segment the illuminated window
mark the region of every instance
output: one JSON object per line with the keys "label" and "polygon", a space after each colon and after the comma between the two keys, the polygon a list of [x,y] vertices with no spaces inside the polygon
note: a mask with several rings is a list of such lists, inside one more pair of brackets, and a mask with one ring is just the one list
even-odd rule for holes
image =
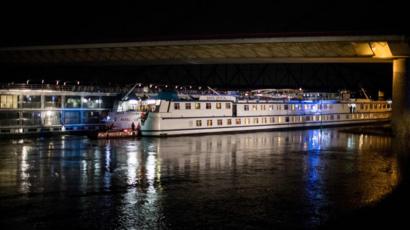
{"label": "illuminated window", "polygon": [[220,126],[224,123],[223,122],[222,119],[218,119],[217,121],[217,125]]}
{"label": "illuminated window", "polygon": [[244,124],[250,124],[250,118],[245,118],[244,120]]}
{"label": "illuminated window", "polygon": [[239,118],[238,117],[235,121],[237,125],[240,125],[241,123],[241,119]]}
{"label": "illuminated window", "polygon": [[273,105],[269,105],[269,109],[270,111],[273,110]]}
{"label": "illuminated window", "polygon": [[226,109],[231,109],[231,104],[229,103],[224,104],[226,105]]}
{"label": "illuminated window", "polygon": [[179,110],[180,108],[180,104],[178,103],[174,103],[174,108],[175,110]]}
{"label": "illuminated window", "polygon": [[190,110],[191,108],[191,103],[185,103],[185,109]]}
{"label": "illuminated window", "polygon": [[257,105],[252,105],[252,110],[255,111],[257,110]]}
{"label": "illuminated window", "polygon": [[202,126],[202,121],[200,120],[196,120],[196,126],[198,127]]}
{"label": "illuminated window", "polygon": [[201,109],[201,103],[195,103],[195,109]]}
{"label": "illuminated window", "polygon": [[295,110],[295,105],[293,104],[292,103],[291,108],[292,111]]}
{"label": "illuminated window", "polygon": [[211,109],[212,108],[211,103],[206,103],[206,109]]}
{"label": "illuminated window", "polygon": [[217,103],[216,104],[216,109],[221,109],[221,107],[222,107],[220,102],[219,102]]}
{"label": "illuminated window", "polygon": [[212,126],[212,120],[207,120],[207,126]]}
{"label": "illuminated window", "polygon": [[244,105],[244,111],[249,111],[249,105]]}
{"label": "illuminated window", "polygon": [[232,125],[232,120],[231,119],[227,119],[227,125]]}

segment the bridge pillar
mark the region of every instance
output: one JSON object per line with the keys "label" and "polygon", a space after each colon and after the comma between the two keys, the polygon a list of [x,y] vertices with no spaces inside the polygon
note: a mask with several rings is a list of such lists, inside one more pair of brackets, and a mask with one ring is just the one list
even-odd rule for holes
{"label": "bridge pillar", "polygon": [[410,63],[409,59],[401,58],[393,60],[393,95],[392,120],[393,130],[395,135],[402,136],[406,136],[410,135],[410,72]]}
{"label": "bridge pillar", "polygon": [[395,136],[393,139],[393,152],[397,155],[400,173],[401,183],[407,187],[410,185],[410,110],[410,63],[409,59],[401,58],[393,60],[393,92],[392,123],[393,131]]}

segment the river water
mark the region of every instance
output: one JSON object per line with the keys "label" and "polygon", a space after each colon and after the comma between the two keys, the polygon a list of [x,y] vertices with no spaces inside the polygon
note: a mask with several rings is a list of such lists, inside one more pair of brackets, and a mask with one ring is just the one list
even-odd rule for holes
{"label": "river water", "polygon": [[315,228],[332,218],[378,201],[391,192],[398,183],[398,168],[390,137],[351,134],[340,132],[337,128],[290,131],[284,131],[178,137],[102,140],[92,140],[79,136],[68,136],[11,140],[0,140],[0,226],[8,228],[57,228],[144,229],[204,229],[237,228],[254,229],[274,227]]}

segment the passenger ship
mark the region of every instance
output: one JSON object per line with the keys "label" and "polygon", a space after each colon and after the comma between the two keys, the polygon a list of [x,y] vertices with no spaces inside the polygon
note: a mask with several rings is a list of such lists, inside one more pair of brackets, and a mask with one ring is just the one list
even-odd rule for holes
{"label": "passenger ship", "polygon": [[342,91],[338,93],[324,93],[304,92],[300,89],[265,89],[252,91],[241,95],[214,95],[182,94],[163,92],[149,99],[133,99],[119,102],[115,112],[110,113],[109,126],[114,130],[128,130],[132,128],[143,136],[162,136],[249,131],[282,129],[320,126],[343,125],[389,121],[391,117],[391,101],[381,100],[376,101],[368,99],[352,99],[348,91]]}

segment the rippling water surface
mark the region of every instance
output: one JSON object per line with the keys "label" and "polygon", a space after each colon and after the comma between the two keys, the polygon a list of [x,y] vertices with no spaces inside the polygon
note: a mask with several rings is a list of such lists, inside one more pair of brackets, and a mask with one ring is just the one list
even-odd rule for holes
{"label": "rippling water surface", "polygon": [[5,227],[46,228],[134,228],[141,229],[222,228],[317,227],[330,218],[377,201],[392,191],[398,181],[397,162],[391,147],[391,137],[358,135],[342,133],[335,129],[314,130],[178,137],[104,140],[90,140],[84,137],[74,136],[0,141],[0,224]]}

